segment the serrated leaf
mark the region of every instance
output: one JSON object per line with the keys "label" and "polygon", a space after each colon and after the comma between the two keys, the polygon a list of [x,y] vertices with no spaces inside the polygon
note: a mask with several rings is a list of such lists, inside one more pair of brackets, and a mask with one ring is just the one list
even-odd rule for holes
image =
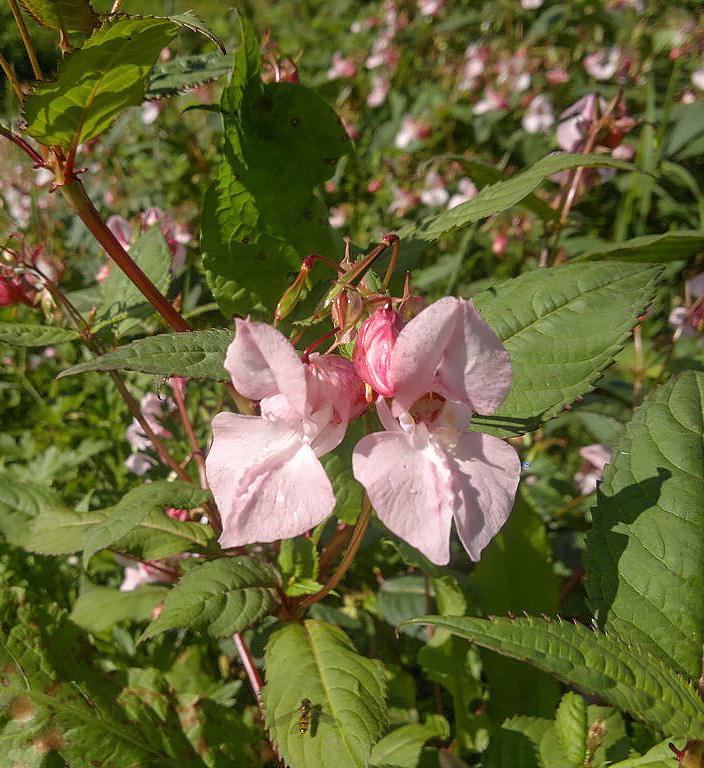
{"label": "serrated leaf", "polygon": [[[193,485],[179,481],[174,482],[158,481],[140,486],[131,490],[119,501],[110,515],[97,525],[90,529],[85,537],[83,559],[85,566],[96,552],[109,546],[122,538],[153,514],[161,515],[169,521],[164,509],[170,507],[191,509],[202,505],[209,497],[209,493]],[[169,525],[165,520],[163,525]]]}
{"label": "serrated leaf", "polygon": [[370,766],[387,766],[391,768],[416,768],[419,763],[423,747],[428,740],[439,737],[446,738],[449,734],[435,722],[431,720],[428,724],[411,724],[402,726],[396,729],[375,744],[372,750],[370,762]]}
{"label": "serrated leaf", "polygon": [[213,560],[201,564],[185,573],[176,586],[169,592],[160,615],[143,633],[141,640],[146,640],[172,628],[188,628],[205,631],[213,638],[223,638],[245,629],[273,611],[276,604],[274,589],[278,586],[277,574],[269,566],[252,558],[243,556]]}
{"label": "serrated leaf", "polygon": [[556,734],[554,722],[545,718],[519,716],[509,719],[491,734],[489,747],[483,764],[484,768],[570,768]]}
{"label": "serrated leaf", "polygon": [[83,548],[84,538],[87,531],[105,519],[105,511],[99,510],[81,512],[63,508],[44,507],[36,517],[30,534],[23,547],[35,553],[50,555],[60,555],[71,554],[79,551]]}
{"label": "serrated leaf", "polygon": [[155,509],[148,512],[138,525],[125,536],[119,539],[116,546],[119,548],[136,549],[141,553],[143,559],[161,559],[191,549],[211,549],[215,536],[213,529],[207,525],[196,522],[179,521],[164,514],[162,509]]}
{"label": "serrated leaf", "polygon": [[412,236],[427,241],[437,240],[450,234],[456,230],[503,211],[519,203],[534,191],[540,183],[554,174],[579,167],[607,167],[625,170],[634,170],[631,164],[615,160],[607,155],[579,155],[564,153],[557,153],[548,156],[508,180],[495,183],[482,189],[474,198],[455,207],[425,220],[418,225],[403,232],[404,237]]}
{"label": "serrated leaf", "polygon": [[649,235],[636,238],[604,248],[591,250],[571,260],[571,263],[586,261],[611,260],[626,262],[652,262],[663,263],[684,260],[704,249],[704,230],[666,232],[659,235]]}
{"label": "serrated leaf", "polygon": [[151,619],[153,610],[158,604],[162,603],[169,592],[169,588],[152,585],[144,585],[132,591],[122,592],[109,587],[95,586],[80,595],[73,607],[69,618],[80,627],[91,632],[101,632],[122,621],[147,621]]}
{"label": "serrated leaf", "polygon": [[[267,644],[265,659],[266,685],[263,690],[265,721],[272,739],[282,757],[291,768],[320,768],[322,755],[334,756],[336,768],[367,768],[372,746],[379,739],[387,719],[386,682],[380,662],[360,656],[346,635],[339,628],[318,620],[308,620],[301,624],[294,623],[286,625],[272,634]],[[303,697],[311,702],[311,723],[307,733],[301,735],[298,730],[298,711]]]}
{"label": "serrated leaf", "polygon": [[98,136],[107,129],[124,108],[142,104],[147,76],[154,65],[161,50],[168,45],[179,29],[176,24],[163,20],[144,18],[108,20],[82,47],[62,60],[56,82],[44,82],[37,86],[25,101],[25,116],[28,123],[27,133],[44,145],[58,145],[69,151],[80,144]]}
{"label": "serrated leaf", "polygon": [[[385,579],[377,595],[378,606],[380,617],[394,627],[398,627],[403,621],[430,609],[428,601],[434,598],[434,590],[423,576],[406,575],[389,579]],[[404,632],[414,637],[424,637],[426,633],[423,628],[415,627],[407,627]]]}
{"label": "serrated leaf", "polygon": [[691,678],[700,679],[702,656],[701,628],[704,623],[704,418],[704,373],[691,371],[681,374],[653,391],[635,413],[604,474],[587,546],[588,590],[589,600],[600,624],[664,656]]}
{"label": "serrated leaf", "polygon": [[[506,524],[482,554],[482,558],[470,576],[470,583],[475,591],[475,600],[485,615],[502,615],[524,611],[539,615],[555,615],[558,608],[558,582],[553,570],[552,553],[542,517],[527,505],[520,488],[513,511]],[[498,724],[513,715],[529,715],[552,717],[559,698],[559,687],[556,681],[535,669],[493,653],[484,651],[481,655],[490,693],[488,711]]]}
{"label": "serrated leaf", "polygon": [[7,322],[0,322],[0,342],[4,342],[14,346],[25,347],[40,347],[73,341],[79,338],[79,334],[73,330],[50,326]]}
{"label": "serrated leaf", "polygon": [[263,83],[260,76],[261,59],[258,42],[248,21],[240,17],[242,43],[236,55],[231,83],[223,92],[221,106],[224,124],[224,156],[217,177],[206,192],[201,225],[204,266],[208,283],[224,314],[229,317],[236,312],[269,311],[273,309],[306,255],[315,252],[335,256],[339,247],[328,222],[324,205],[314,195],[314,189],[331,176],[338,161],[348,150],[348,137],[337,116],[316,92],[294,83]]}
{"label": "serrated leaf", "polygon": [[174,14],[161,18],[176,24],[180,27],[184,28],[201,35],[207,38],[219,48],[223,55],[227,52],[223,42],[195,12],[188,10],[180,14]]}
{"label": "serrated leaf", "polygon": [[[105,320],[126,313],[132,318],[151,314],[154,310],[131,280],[119,268],[112,268],[101,287],[103,296],[98,315],[98,320]],[[161,229],[157,226],[153,226],[142,233],[130,251],[130,256],[148,277],[161,293],[165,294],[170,286],[172,257]],[[133,325],[130,318],[126,324]]]}
{"label": "serrated leaf", "polygon": [[59,495],[49,487],[17,479],[9,475],[0,474],[0,532],[11,545],[23,547],[27,543],[34,520],[43,512],[54,512],[67,509]]}
{"label": "serrated leaf", "polygon": [[57,378],[91,371],[128,370],[165,376],[180,376],[186,378],[198,378],[219,381],[227,381],[230,377],[223,367],[226,351],[233,338],[232,332],[223,330],[209,329],[182,333],[169,333],[138,340],[120,347],[116,350],[84,363],[73,366],[61,372]]}
{"label": "serrated leaf", "polygon": [[43,26],[67,32],[81,32],[88,35],[99,23],[99,18],[88,0],[20,0],[21,4],[36,21]]}
{"label": "serrated leaf", "polygon": [[673,768],[673,763],[674,755],[670,747],[671,739],[667,739],[648,750],[649,751],[643,755],[610,764],[608,768],[646,768]]}
{"label": "serrated leaf", "polygon": [[678,738],[701,739],[704,735],[704,703],[690,683],[645,649],[630,645],[618,637],[590,630],[583,626],[560,621],[552,622],[531,617],[515,619],[498,618],[490,620],[461,617],[426,616],[414,619],[409,623],[429,624],[449,631],[480,646],[531,664],[588,694],[595,695],[655,729]]}
{"label": "serrated leaf", "polygon": [[537,269],[475,296],[474,302],[484,318],[502,340],[511,357],[513,375],[511,391],[494,417],[473,417],[473,424],[481,430],[506,435],[528,431],[560,412],[564,407],[592,389],[595,382],[621,349],[639,316],[652,300],[662,267],[614,262],[598,262],[585,264],[572,264],[550,269]]}
{"label": "serrated leaf", "polygon": [[149,99],[158,99],[176,95],[182,92],[219,78],[231,72],[233,64],[233,56],[224,56],[219,53],[210,53],[175,57],[169,61],[157,65],[150,74],[145,97]]}
{"label": "serrated leaf", "polygon": [[576,768],[582,768],[587,756],[587,704],[583,697],[573,692],[568,692],[562,699],[557,710],[555,724],[556,732],[569,763]]}

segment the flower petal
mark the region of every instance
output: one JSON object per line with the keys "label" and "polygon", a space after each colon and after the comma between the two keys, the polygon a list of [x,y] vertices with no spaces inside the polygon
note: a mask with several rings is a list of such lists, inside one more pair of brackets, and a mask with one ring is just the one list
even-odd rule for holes
{"label": "flower petal", "polygon": [[454,478],[457,483],[457,490],[463,503],[455,512],[455,521],[460,539],[472,560],[479,560],[481,552],[506,522],[512,508],[520,475],[520,460],[512,446],[494,437],[478,433],[469,432],[460,436],[453,455],[457,469]]}
{"label": "flower petal", "polygon": [[299,414],[304,415],[307,394],[305,368],[296,351],[283,334],[268,324],[236,319],[236,328],[235,339],[228,347],[224,367],[231,374],[233,383],[236,389],[245,396],[255,400],[260,400],[278,394],[284,394],[292,408]]}
{"label": "flower petal", "polygon": [[414,318],[406,324],[399,334],[393,349],[391,358],[393,383],[395,390],[395,414],[398,409],[408,410],[419,397],[431,390],[435,372],[442,359],[455,327],[461,310],[459,300],[451,297],[445,297],[424,309]]}
{"label": "flower petal", "polygon": [[219,413],[213,421],[213,443],[206,461],[207,476],[223,520],[223,532],[219,540],[223,547],[234,547],[259,542],[266,542],[297,536],[312,528],[332,513],[335,503],[332,487],[324,469],[309,446],[303,442],[302,435],[291,429],[284,423],[230,413]]}
{"label": "flower petal", "polygon": [[511,364],[509,354],[496,334],[483,319],[470,301],[458,300],[461,310],[461,320],[455,326],[451,337],[446,346],[444,356],[436,373],[443,386],[440,390],[440,394],[468,405],[476,412],[483,414],[492,414],[504,400],[511,386]]}
{"label": "flower petal", "polygon": [[400,432],[371,433],[360,440],[353,452],[353,470],[355,478],[365,487],[376,513],[389,530],[420,551],[434,563],[444,566],[449,560],[449,543],[453,501],[449,471],[444,456],[427,438],[427,429],[424,438]]}

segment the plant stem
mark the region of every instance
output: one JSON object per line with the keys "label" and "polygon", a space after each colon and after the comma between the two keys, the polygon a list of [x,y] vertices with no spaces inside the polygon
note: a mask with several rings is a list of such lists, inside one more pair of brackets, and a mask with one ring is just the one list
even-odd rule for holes
{"label": "plant stem", "polygon": [[189,325],[128,254],[105,223],[88,196],[81,182],[73,177],[59,188],[69,204],[110,257],[140,291],[172,329],[179,332],[191,331],[193,327]]}
{"label": "plant stem", "polygon": [[17,146],[28,155],[36,165],[44,165],[44,160],[40,154],[21,137],[0,125],[0,135],[6,138]]}
{"label": "plant stem", "polygon": [[358,551],[367,529],[371,516],[371,502],[365,493],[361,511],[351,538],[349,546],[342,560],[335,571],[320,591],[312,595],[307,596],[300,601],[299,606],[304,609],[326,597],[337,585],[349,569]]}
{"label": "plant stem", "polygon": [[7,78],[13,91],[21,105],[24,103],[25,95],[16,76],[16,75],[8,61],[0,53],[0,66]]}
{"label": "plant stem", "polygon": [[200,485],[204,490],[208,490],[208,485],[205,470],[205,460],[204,455],[200,447],[189,415],[187,409],[185,398],[185,383],[183,378],[179,377],[171,377],[170,383],[178,409],[180,418],[187,436],[191,449],[192,456],[198,468]]}
{"label": "plant stem", "polygon": [[323,574],[327,572],[333,561],[346,544],[352,535],[353,529],[346,524],[342,523],[337,529],[328,541],[320,555],[319,562],[319,574]]}
{"label": "plant stem", "polygon": [[8,0],[9,4],[29,58],[35,78],[41,81],[43,77],[38,59],[35,51],[27,28],[18,5],[17,0]]}
{"label": "plant stem", "polygon": [[260,673],[255,665],[249,648],[240,633],[233,634],[233,641],[246,673],[252,690],[260,710],[263,714],[261,690],[263,683]]}

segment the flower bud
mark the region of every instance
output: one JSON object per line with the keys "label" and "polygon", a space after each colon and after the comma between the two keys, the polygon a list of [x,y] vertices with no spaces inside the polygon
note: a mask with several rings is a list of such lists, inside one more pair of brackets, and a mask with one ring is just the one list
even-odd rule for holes
{"label": "flower bud", "polygon": [[335,326],[343,332],[346,331],[356,324],[363,310],[363,299],[357,291],[345,291],[338,296],[333,301],[331,309],[331,315]]}
{"label": "flower bud", "polygon": [[394,388],[391,376],[391,353],[397,337],[403,327],[403,323],[398,314],[388,304],[373,313],[360,327],[358,331],[353,356],[354,367],[359,377],[375,391],[385,397],[393,396]]}

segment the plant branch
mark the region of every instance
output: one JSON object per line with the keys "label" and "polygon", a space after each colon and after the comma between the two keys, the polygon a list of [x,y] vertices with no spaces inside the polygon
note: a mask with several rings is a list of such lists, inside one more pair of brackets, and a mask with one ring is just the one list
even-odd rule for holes
{"label": "plant branch", "polygon": [[305,609],[324,598],[333,590],[348,571],[358,551],[365,534],[371,518],[371,503],[366,493],[362,503],[362,508],[353,533],[346,553],[335,571],[321,590],[314,594],[304,597],[299,603],[300,609]]}
{"label": "plant branch", "polygon": [[20,9],[16,0],[8,0],[9,4],[29,58],[35,78],[41,81],[43,77],[38,59],[31,40],[30,36]]}
{"label": "plant branch", "polygon": [[44,160],[40,154],[23,138],[0,125],[0,136],[6,138],[17,146],[29,156],[35,165],[44,166]]}
{"label": "plant branch", "polygon": [[24,103],[25,95],[18,80],[14,71],[9,63],[1,53],[0,56],[0,69],[2,69],[10,84],[20,104]]}
{"label": "plant branch", "polygon": [[233,634],[233,641],[246,673],[252,690],[260,710],[263,715],[261,690],[263,683],[260,673],[255,664],[248,646],[240,633]]}

